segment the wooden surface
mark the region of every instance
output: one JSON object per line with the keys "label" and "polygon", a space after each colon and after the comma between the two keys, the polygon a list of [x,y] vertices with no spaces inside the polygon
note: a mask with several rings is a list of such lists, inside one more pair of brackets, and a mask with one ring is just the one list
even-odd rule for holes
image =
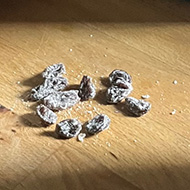
{"label": "wooden surface", "polygon": [[[30,1],[0,1],[0,70],[1,74],[0,85],[0,103],[14,112],[4,109],[0,113],[0,190],[37,190],[94,189],[159,190],[190,190],[190,108],[189,104],[190,74],[190,5],[188,1],[178,0],[157,0],[153,1],[143,0],[104,0],[100,1],[94,0],[73,0],[69,1],[59,0],[34,0]],[[96,136],[86,139],[81,143],[74,139],[64,141],[55,138],[54,125],[47,128],[40,127],[37,119],[34,114],[36,103],[22,102],[29,90],[41,82],[40,74],[46,66],[53,64],[59,62],[63,62],[67,70],[67,77],[72,88],[78,83],[84,74],[90,75],[95,80],[97,88],[97,97],[91,102],[86,102],[77,105],[71,110],[64,111],[59,114],[59,119],[78,117],[83,123],[98,113],[106,113],[111,119],[111,125],[109,130],[103,132]],[[122,109],[123,103],[116,105],[105,105],[104,92],[106,88],[106,77],[115,68],[123,69],[130,73],[133,78],[133,84],[134,90],[131,95],[137,98],[144,94],[149,94],[152,108],[148,114],[139,118],[128,117]],[[173,109],[177,110],[175,115],[170,114]],[[178,81],[177,85],[172,84],[174,80]],[[91,115],[86,111],[93,111]]]}

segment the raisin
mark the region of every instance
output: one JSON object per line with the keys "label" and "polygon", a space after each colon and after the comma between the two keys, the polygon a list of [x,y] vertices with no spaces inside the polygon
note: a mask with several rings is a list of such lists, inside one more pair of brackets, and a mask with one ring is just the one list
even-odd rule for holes
{"label": "raisin", "polygon": [[40,100],[44,98],[55,91],[63,90],[68,84],[68,80],[66,78],[60,77],[56,77],[52,78],[49,78],[45,79],[44,83],[36,87],[31,90],[30,99],[33,100]]}
{"label": "raisin", "polygon": [[94,98],[96,94],[96,90],[94,84],[92,82],[92,78],[88,76],[83,76],[83,77],[80,84],[79,91],[79,96],[83,102],[84,101],[89,99],[93,99]]}
{"label": "raisin", "polygon": [[65,88],[68,84],[68,80],[66,78],[60,77],[53,77],[55,78],[50,78],[46,79],[44,83],[47,83],[48,88],[52,88],[57,91],[59,91],[65,89]]}
{"label": "raisin", "polygon": [[129,88],[129,87],[132,83],[132,79],[130,75],[126,72],[122,70],[114,70],[114,72],[113,70],[111,74],[110,72],[109,79],[111,84],[117,86],[121,88]]}
{"label": "raisin", "polygon": [[44,98],[50,94],[54,92],[54,89],[50,88],[46,88],[42,83],[42,85],[38,85],[38,86],[32,89],[30,94],[29,99],[34,101],[43,99]]}
{"label": "raisin", "polygon": [[104,130],[109,128],[110,122],[110,120],[108,116],[103,114],[100,114],[96,116],[91,120],[87,122],[86,127],[87,132],[92,135],[100,132]]}
{"label": "raisin", "polygon": [[139,117],[147,113],[151,108],[151,104],[149,102],[142,100],[138,100],[138,99],[131,97],[129,97],[125,99],[127,111],[132,114],[138,117]]}
{"label": "raisin", "polygon": [[43,78],[48,78],[57,77],[61,76],[61,75],[66,73],[66,70],[64,64],[60,63],[56,64],[54,64],[48,67],[44,70],[42,74]]}
{"label": "raisin", "polygon": [[80,99],[78,95],[78,90],[71,90],[62,92],[61,91],[55,92],[51,94],[44,98],[44,104],[50,109],[56,111],[63,110],[73,106],[80,101]]}
{"label": "raisin", "polygon": [[76,119],[66,119],[68,120],[64,120],[57,124],[56,127],[55,131],[59,137],[64,139],[67,138],[72,138],[78,135],[82,129],[82,125],[81,125],[80,121],[79,121]]}
{"label": "raisin", "polygon": [[48,125],[56,123],[57,117],[57,115],[51,110],[45,106],[41,104],[42,105],[37,106],[36,111],[37,109],[37,114],[41,119],[43,122],[44,126],[48,126]]}
{"label": "raisin", "polygon": [[117,87],[119,86],[110,86],[112,87],[108,88],[107,93],[107,102],[110,103],[117,103],[121,101],[129,95],[133,89],[131,85],[130,85],[128,89],[122,88]]}

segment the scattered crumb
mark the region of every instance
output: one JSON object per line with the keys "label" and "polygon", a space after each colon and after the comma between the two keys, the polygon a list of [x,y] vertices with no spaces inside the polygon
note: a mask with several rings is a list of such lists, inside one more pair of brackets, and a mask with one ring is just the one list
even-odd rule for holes
{"label": "scattered crumb", "polygon": [[138,141],[135,139],[132,141],[136,143]]}
{"label": "scattered crumb", "polygon": [[17,84],[20,84],[20,81],[17,81]]}
{"label": "scattered crumb", "polygon": [[91,34],[88,36],[93,37],[93,35]]}
{"label": "scattered crumb", "polygon": [[72,52],[72,49],[69,49],[70,52]]}
{"label": "scattered crumb", "polygon": [[106,53],[105,55],[104,53],[104,57],[107,57]]}
{"label": "scattered crumb", "polygon": [[15,73],[17,72],[13,71],[14,74],[17,74]]}
{"label": "scattered crumb", "polygon": [[122,106],[121,109],[124,110],[124,106]]}
{"label": "scattered crumb", "polygon": [[112,145],[108,142],[106,142],[107,146],[110,147]]}
{"label": "scattered crumb", "polygon": [[86,134],[84,133],[80,133],[78,136],[78,141],[83,142],[85,137],[86,137]]}
{"label": "scattered crumb", "polygon": [[81,169],[77,168],[77,172],[78,171]]}
{"label": "scattered crumb", "polygon": [[146,99],[150,98],[150,95],[146,94],[148,95],[142,95],[141,98]]}
{"label": "scattered crumb", "polygon": [[72,69],[71,72],[74,72]]}
{"label": "scattered crumb", "polygon": [[159,84],[159,81],[157,79],[156,83]]}
{"label": "scattered crumb", "polygon": [[174,80],[173,83],[174,84],[176,85],[178,83],[177,80]]}
{"label": "scattered crumb", "polygon": [[116,110],[115,109],[115,113],[118,113],[120,111]]}
{"label": "scattered crumb", "polygon": [[95,72],[96,73],[98,73],[97,69]]}
{"label": "scattered crumb", "polygon": [[14,111],[14,109],[12,108],[10,108],[10,111]]}
{"label": "scattered crumb", "polygon": [[107,156],[107,153],[104,153],[105,156]]}
{"label": "scattered crumb", "polygon": [[184,82],[181,83],[184,84]]}
{"label": "scattered crumb", "polygon": [[176,111],[174,108],[173,111],[169,114],[173,115],[177,112]]}

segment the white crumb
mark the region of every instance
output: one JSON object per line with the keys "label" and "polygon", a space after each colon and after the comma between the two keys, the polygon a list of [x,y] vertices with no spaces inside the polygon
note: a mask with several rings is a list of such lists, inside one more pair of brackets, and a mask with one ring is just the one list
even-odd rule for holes
{"label": "white crumb", "polygon": [[174,84],[176,85],[178,83],[177,80],[174,80],[173,83]]}
{"label": "white crumb", "polygon": [[146,94],[148,95],[142,95],[141,98],[146,99],[150,98],[150,95]]}
{"label": "white crumb", "polygon": [[105,156],[107,156],[107,153],[104,153]]}
{"label": "white crumb", "polygon": [[104,57],[107,57],[106,53],[105,55],[104,53]]}
{"label": "white crumb", "polygon": [[93,37],[92,33],[91,35],[88,36]]}
{"label": "white crumb", "polygon": [[87,111],[88,114],[92,114],[92,111]]}
{"label": "white crumb", "polygon": [[95,72],[96,73],[98,73],[97,69]]}
{"label": "white crumb", "polygon": [[159,81],[157,79],[156,83],[159,84]]}
{"label": "white crumb", "polygon": [[71,72],[74,72],[72,69]]}
{"label": "white crumb", "polygon": [[72,52],[72,49],[69,49],[70,52]]}
{"label": "white crumb", "polygon": [[132,141],[136,143],[138,141],[135,139]]}
{"label": "white crumb", "polygon": [[140,76],[140,73],[136,74],[139,76]]}
{"label": "white crumb", "polygon": [[115,113],[118,113],[120,111],[116,110],[115,109]]}
{"label": "white crumb", "polygon": [[112,145],[108,142],[106,142],[107,146],[110,147]]}
{"label": "white crumb", "polygon": [[86,137],[86,134],[84,133],[80,133],[78,136],[78,141],[83,142],[85,137]]}
{"label": "white crumb", "polygon": [[17,84],[20,84],[20,81],[17,81]]}
{"label": "white crumb", "polygon": [[176,111],[174,108],[173,111],[169,114],[173,115],[177,112]]}

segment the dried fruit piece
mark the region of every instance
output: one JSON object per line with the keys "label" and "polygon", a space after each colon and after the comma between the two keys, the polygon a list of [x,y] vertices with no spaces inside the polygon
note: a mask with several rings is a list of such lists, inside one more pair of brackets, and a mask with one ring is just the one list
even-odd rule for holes
{"label": "dried fruit piece", "polygon": [[59,64],[54,64],[48,67],[44,70],[42,74],[43,78],[49,78],[61,76],[61,75],[66,73],[66,71],[65,67],[63,63],[57,63]]}
{"label": "dried fruit piece", "polygon": [[129,87],[132,83],[132,79],[130,75],[126,72],[122,70],[114,70],[114,72],[113,70],[111,74],[110,72],[109,79],[111,84],[117,86],[121,88],[129,88]]}
{"label": "dried fruit piece", "polygon": [[57,111],[66,109],[73,106],[80,101],[80,99],[78,95],[78,90],[69,90],[71,91],[67,91],[61,92],[62,91],[55,92],[51,94],[44,98],[44,103],[49,109]]}
{"label": "dried fruit piece", "polygon": [[80,84],[79,91],[79,96],[81,99],[83,101],[94,98],[96,94],[96,90],[94,84],[92,82],[92,78],[88,76],[83,76],[83,77]]}
{"label": "dried fruit piece", "polygon": [[40,85],[32,89],[30,94],[29,99],[34,101],[43,99],[44,98],[55,91],[54,90],[53,88],[46,88],[43,84],[41,85]]}
{"label": "dried fruit piece", "polygon": [[55,77],[53,78],[48,78],[44,81],[44,85],[48,87],[46,88],[52,88],[57,91],[63,90],[68,84],[68,80],[66,78],[60,77]]}
{"label": "dried fruit piece", "polygon": [[33,100],[40,100],[44,98],[55,91],[63,90],[68,84],[68,80],[66,78],[60,77],[56,77],[52,78],[49,78],[45,79],[44,83],[36,87],[31,90],[30,99]]}
{"label": "dried fruit piece", "polygon": [[86,127],[87,132],[92,135],[100,132],[104,130],[109,128],[110,122],[110,120],[108,116],[103,114],[100,114],[96,116],[91,120],[87,122]]}
{"label": "dried fruit piece", "polygon": [[36,109],[37,110],[37,114],[42,120],[44,125],[47,126],[51,124],[56,123],[57,117],[57,115],[51,110],[45,106],[41,104],[42,105],[38,105]]}
{"label": "dried fruit piece", "polygon": [[82,126],[80,122],[76,119],[67,119],[62,121],[56,125],[56,129],[55,131],[61,139],[62,138],[70,138],[74,137],[78,135],[82,129]]}
{"label": "dried fruit piece", "polygon": [[134,88],[130,85],[128,89],[122,88],[117,87],[119,86],[112,86],[109,88],[108,88],[106,96],[107,96],[107,102],[110,103],[117,103],[121,101],[129,95],[133,89]]}
{"label": "dried fruit piece", "polygon": [[131,97],[129,97],[125,99],[127,111],[132,114],[139,117],[140,116],[141,116],[147,113],[151,108],[151,104],[148,102],[143,100],[139,100],[135,98]]}

